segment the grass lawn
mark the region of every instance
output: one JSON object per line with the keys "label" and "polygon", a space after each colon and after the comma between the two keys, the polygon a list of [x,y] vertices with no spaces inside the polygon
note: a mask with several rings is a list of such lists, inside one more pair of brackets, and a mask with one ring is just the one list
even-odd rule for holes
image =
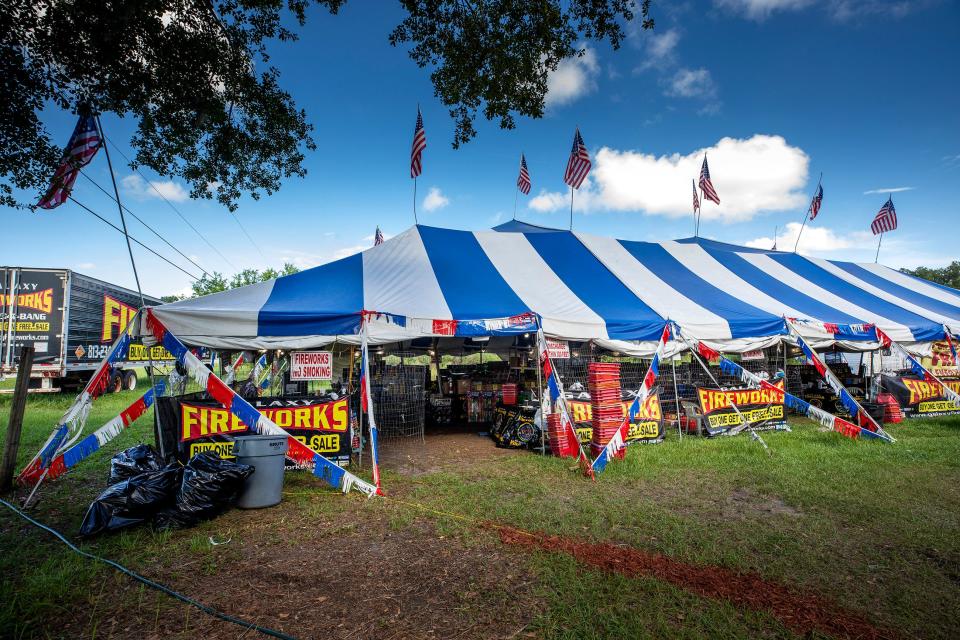
{"label": "grass lawn", "polygon": [[[661,445],[636,447],[593,483],[569,471],[569,462],[522,452],[485,458],[464,451],[495,452],[492,443],[450,451],[449,465],[415,474],[384,470],[388,498],[366,501],[358,494],[343,497],[304,473],[287,475],[284,504],[267,511],[234,511],[194,529],[162,534],[139,528],[82,543],[84,549],[115,559],[213,605],[301,637],[450,637],[506,636],[559,638],[640,637],[797,637],[777,616],[701,596],[650,576],[630,577],[584,565],[568,555],[506,547],[480,522],[491,521],[527,530],[617,544],[691,563],[749,571],[833,602],[899,637],[952,638],[960,631],[960,417],[891,425],[896,444],[851,441],[798,419],[792,433],[764,433],[770,453],[746,437],[709,440],[671,437]],[[79,557],[4,509],[0,511],[0,637],[237,637],[244,631],[222,624]],[[110,453],[153,438],[148,416],[66,477],[45,488],[33,516],[74,538],[89,501],[104,487]],[[21,466],[34,453],[70,400],[65,396],[30,397],[21,449]],[[88,422],[88,430],[99,426],[138,396],[135,391],[98,399]],[[11,399],[0,394],[0,424],[4,433]],[[342,626],[368,609],[377,614],[362,626]],[[437,619],[456,626],[427,634]],[[327,607],[344,597],[357,604],[339,609]],[[224,594],[228,587],[247,597]]]}

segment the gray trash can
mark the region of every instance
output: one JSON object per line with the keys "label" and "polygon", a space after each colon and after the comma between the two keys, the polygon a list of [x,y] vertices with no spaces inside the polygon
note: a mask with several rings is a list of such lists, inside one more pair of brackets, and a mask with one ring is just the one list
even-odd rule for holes
{"label": "gray trash can", "polygon": [[284,456],[288,449],[287,437],[280,435],[253,435],[236,437],[233,451],[238,463],[254,466],[255,472],[247,478],[237,503],[237,507],[250,509],[273,506],[279,503],[281,499],[284,471]]}

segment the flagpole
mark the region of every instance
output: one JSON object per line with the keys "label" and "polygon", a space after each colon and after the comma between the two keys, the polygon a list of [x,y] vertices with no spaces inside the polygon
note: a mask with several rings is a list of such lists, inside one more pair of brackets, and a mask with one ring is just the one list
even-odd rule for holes
{"label": "flagpole", "polygon": [[[103,129],[99,114],[95,118],[100,137],[103,141],[103,149],[106,157],[120,217],[130,260],[142,309],[146,307],[138,272],[132,250],[131,242],[125,219],[124,209],[121,202],[106,138]],[[150,381],[152,389],[156,387],[155,369],[152,357],[152,348],[147,346],[146,350]],[[166,456],[165,448],[161,442],[160,453]],[[155,424],[159,415],[154,411],[154,418]]]}
{"label": "flagpole", "polygon": [[[800,237],[805,226],[806,221],[808,220],[811,209],[808,208],[796,241],[795,246],[794,253],[797,253]],[[820,186],[822,183],[822,171],[818,180],[817,190],[816,188],[814,198],[816,195],[819,191]]]}
{"label": "flagpole", "polygon": [[107,160],[119,213],[122,227],[126,242],[137,289],[142,307],[146,307],[137,270],[127,229],[123,207],[121,202],[108,147],[99,115],[95,117],[100,136],[104,140],[103,149]]}
{"label": "flagpole", "polygon": [[883,232],[881,232],[879,237],[877,250],[875,258],[875,264],[878,263],[878,258],[883,236]]}
{"label": "flagpole", "polygon": [[569,227],[572,232],[573,214],[573,209],[574,189],[572,185],[570,187],[570,220]]}
{"label": "flagpole", "polygon": [[519,190],[519,186],[517,185],[515,189],[515,197],[513,213],[513,220],[516,220],[516,214],[518,198]]}
{"label": "flagpole", "polygon": [[701,205],[696,214],[696,226],[695,237],[699,238],[699,228],[700,218],[702,214],[702,208],[704,200],[704,192],[701,187],[701,196],[700,201]]}
{"label": "flagpole", "polygon": [[413,201],[413,209],[415,220],[415,224],[418,224],[417,212],[416,208],[417,188],[417,177],[414,177]]}

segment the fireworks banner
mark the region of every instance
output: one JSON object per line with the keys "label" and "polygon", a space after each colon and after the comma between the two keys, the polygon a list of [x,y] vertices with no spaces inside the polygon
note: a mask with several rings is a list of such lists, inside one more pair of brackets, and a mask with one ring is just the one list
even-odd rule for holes
{"label": "fireworks banner", "polygon": [[238,418],[253,432],[266,435],[282,435],[287,437],[288,445],[287,456],[300,466],[309,466],[312,462],[314,475],[346,494],[353,488],[370,497],[377,493],[377,488],[328,460],[291,435],[237,394],[214,374],[174,335],[156,318],[151,309],[146,309],[146,325],[148,330],[186,369],[195,382],[206,390],[208,394]]}
{"label": "fireworks banner", "polygon": [[784,381],[781,379],[763,388],[725,389],[705,388],[697,387],[697,395],[701,410],[705,418],[706,433],[711,436],[722,434],[747,422],[753,429],[775,429],[785,426]]}
{"label": "fireworks banner", "polygon": [[[656,387],[641,405],[639,411],[629,426],[626,441],[627,446],[637,442],[659,442],[664,438],[665,430],[659,394],[659,387]],[[583,444],[589,444],[592,439],[592,406],[589,401],[569,400],[568,404],[579,441]],[[622,405],[624,418],[628,416],[632,401],[623,401]]]}
{"label": "fireworks banner", "polygon": [[915,376],[921,380],[931,385],[936,385],[936,389],[943,395],[945,399],[956,405],[960,405],[960,392],[952,387],[944,383],[939,377],[935,375],[921,364],[920,361],[911,354],[901,345],[893,340],[879,328],[875,330],[882,345],[898,352],[903,359],[907,361],[908,365]]}
{"label": "fireworks banner", "polygon": [[894,396],[901,408],[904,416],[910,418],[952,415],[960,413],[960,404],[947,398],[944,386],[956,393],[960,393],[960,378],[939,378],[939,382],[925,380],[921,378],[884,374],[881,377],[881,385],[884,390]]}
{"label": "fireworks banner", "polygon": [[852,439],[862,436],[866,438],[880,438],[889,442],[894,442],[886,433],[870,431],[843,419],[828,413],[777,387],[768,381],[749,371],[700,341],[684,340],[704,358],[708,360],[717,360],[722,372],[738,378],[745,384],[761,389],[765,389],[773,393],[782,393],[785,406],[798,412],[819,423],[823,426]]}

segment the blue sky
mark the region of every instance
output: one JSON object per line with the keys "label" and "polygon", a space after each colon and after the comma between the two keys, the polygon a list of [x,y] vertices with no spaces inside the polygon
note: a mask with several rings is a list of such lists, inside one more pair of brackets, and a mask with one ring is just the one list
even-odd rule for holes
{"label": "blue sky", "polygon": [[[821,171],[826,198],[820,215],[804,234],[801,253],[871,262],[877,245],[868,225],[892,188],[901,228],[885,237],[880,261],[892,266],[941,265],[959,257],[954,238],[959,209],[955,190],[960,179],[960,92],[954,79],[960,54],[960,8],[952,1],[800,0],[723,0],[653,4],[657,31],[633,34],[618,52],[600,44],[553,75],[545,119],[520,119],[512,132],[480,120],[477,139],[459,150],[452,150],[453,121],[434,96],[428,73],[386,42],[389,31],[403,17],[398,8],[373,12],[368,4],[354,0],[336,17],[314,9],[298,43],[273,46],[273,63],[281,69],[282,81],[314,124],[318,151],[307,156],[307,178],[289,180],[273,197],[243,200],[236,215],[255,240],[255,247],[226,210],[213,202],[188,200],[182,184],[146,174],[230,261],[212,252],[119,156],[114,156],[126,204],[207,269],[230,273],[239,268],[277,266],[288,260],[308,268],[368,247],[377,224],[391,237],[413,224],[409,150],[417,103],[422,106],[428,142],[417,195],[421,224],[479,230],[512,218],[519,153],[526,153],[534,190],[518,200],[517,219],[550,226],[567,226],[569,199],[562,177],[575,126],[579,126],[595,164],[588,182],[576,195],[574,229],[630,239],[655,240],[692,236],[690,179],[696,176],[705,149],[722,206],[705,203],[701,235],[729,242],[769,247],[776,226],[780,248],[790,248]],[[31,213],[0,208],[1,225],[32,241],[4,243],[2,263],[29,266],[68,267],[127,286],[133,283],[122,237],[69,202],[53,212]],[[189,277],[135,247],[146,294],[160,295],[185,291]],[[73,195],[105,217],[117,220],[116,206],[81,177]],[[104,129],[125,151],[133,123],[107,115]],[[65,143],[75,122],[71,115],[49,111],[43,120]],[[173,253],[132,220],[131,233],[169,256]],[[101,152],[89,170],[102,185],[110,184],[106,161]]]}

